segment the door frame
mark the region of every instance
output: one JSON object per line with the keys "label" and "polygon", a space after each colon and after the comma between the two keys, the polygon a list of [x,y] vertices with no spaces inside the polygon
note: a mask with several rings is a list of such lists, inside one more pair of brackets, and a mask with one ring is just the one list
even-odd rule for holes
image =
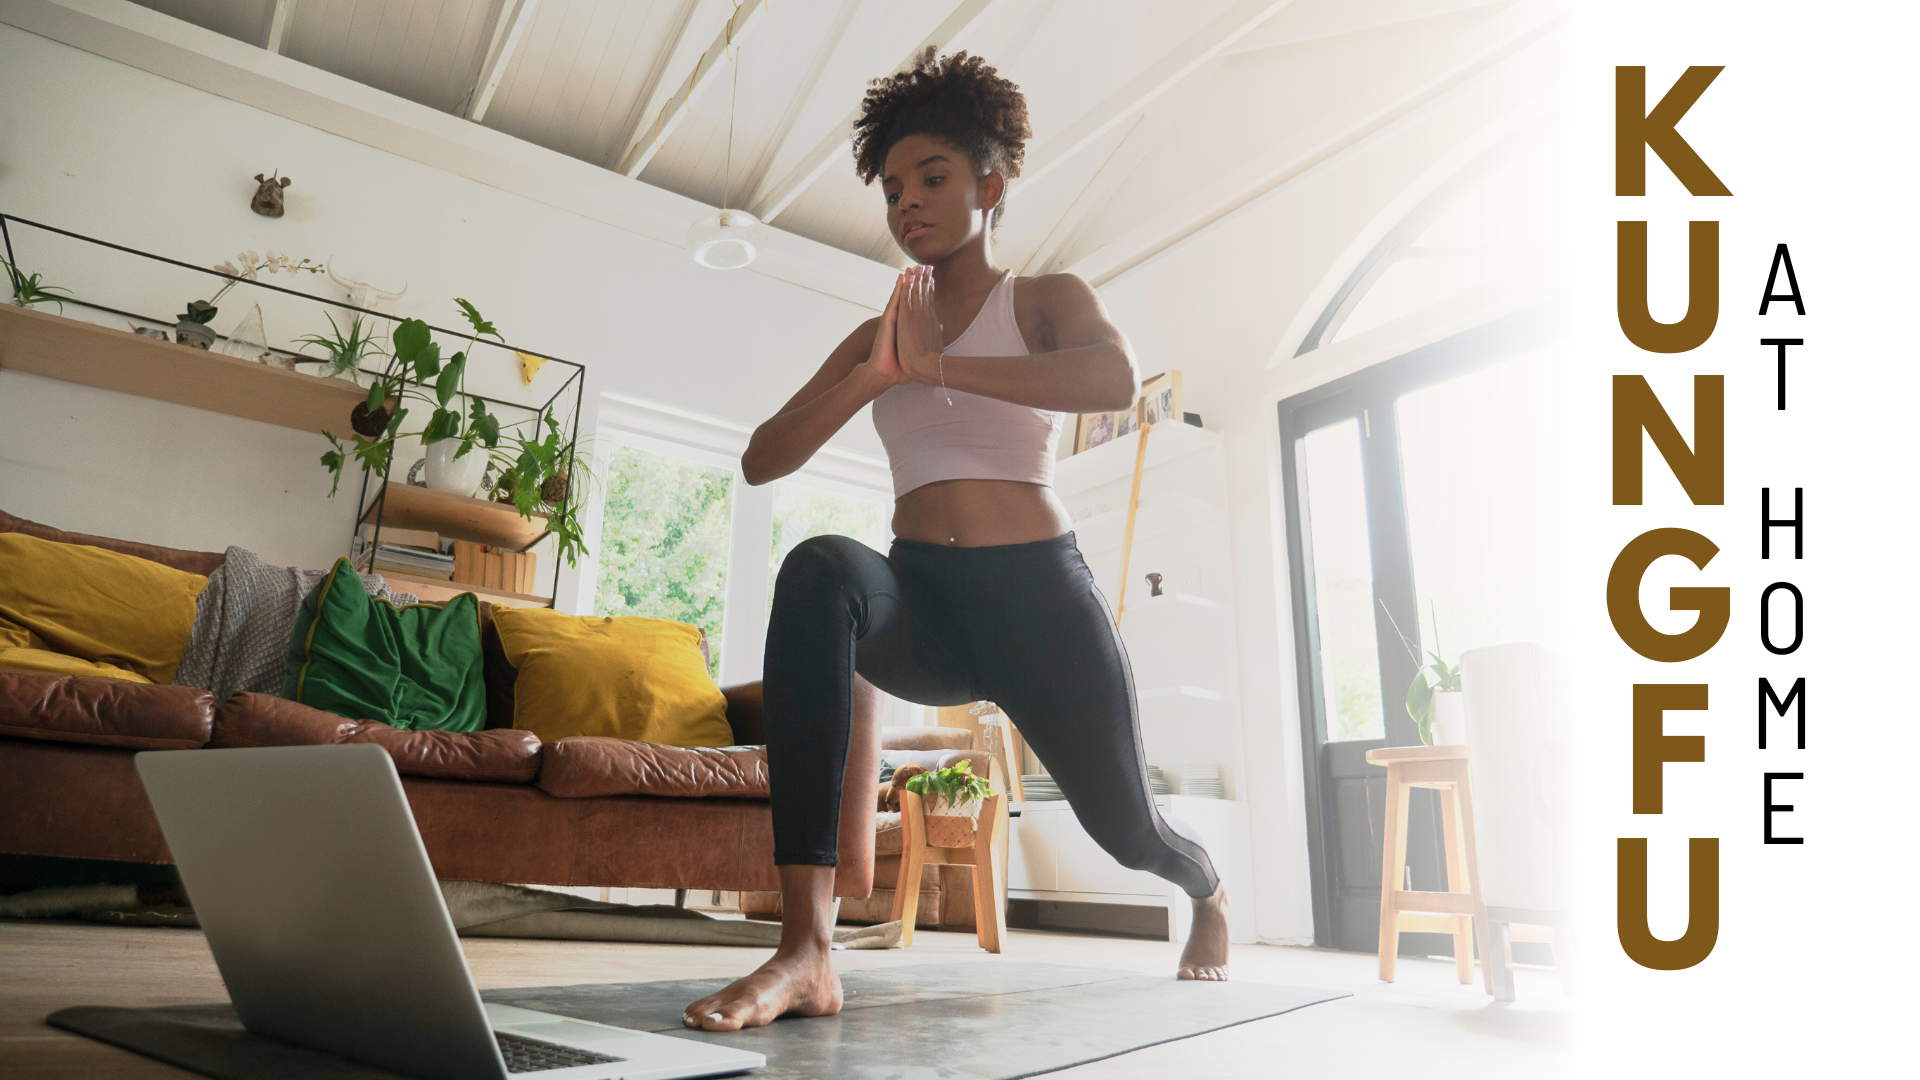
{"label": "door frame", "polygon": [[[1329,832],[1332,814],[1322,782],[1323,760],[1333,745],[1348,751],[1419,743],[1417,729],[1388,687],[1408,685],[1418,669],[1387,618],[1420,650],[1422,646],[1400,463],[1395,402],[1402,395],[1493,364],[1547,344],[1556,336],[1556,321],[1548,305],[1538,305],[1503,316],[1291,396],[1277,403],[1281,450],[1281,476],[1299,708],[1311,896],[1316,946],[1338,949],[1334,916],[1337,900]],[[1375,620],[1385,739],[1328,742],[1310,546],[1307,542],[1301,441],[1309,432],[1350,416],[1362,420],[1362,470],[1373,579]]]}

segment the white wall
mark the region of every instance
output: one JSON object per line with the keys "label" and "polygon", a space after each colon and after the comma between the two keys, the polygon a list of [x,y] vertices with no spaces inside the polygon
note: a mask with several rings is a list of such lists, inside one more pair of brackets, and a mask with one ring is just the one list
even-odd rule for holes
{"label": "white wall", "polygon": [[[407,282],[406,297],[385,310],[457,326],[453,296],[470,297],[514,342],[588,365],[588,402],[607,389],[752,425],[771,413],[870,309],[765,274],[701,270],[680,248],[424,165],[0,24],[0,210],[204,266],[268,247],[319,260],[337,254],[342,266],[389,288]],[[0,372],[0,508],[61,527],[195,549],[244,545],[275,561],[319,567],[344,553],[353,514],[350,493],[328,503],[320,436],[10,372]],[[208,291],[167,271],[149,283],[52,277],[84,296],[109,291],[129,310],[167,316]],[[277,171],[294,178],[284,219],[265,219],[248,210],[254,173]],[[25,266],[87,265],[25,230],[16,230],[15,246]],[[870,455],[881,452],[870,424],[857,418],[835,442]],[[277,345],[308,328],[277,325],[270,314],[267,330]],[[339,292],[324,278],[302,278],[299,287],[326,296]],[[228,329],[242,309],[227,302],[215,327]]]}

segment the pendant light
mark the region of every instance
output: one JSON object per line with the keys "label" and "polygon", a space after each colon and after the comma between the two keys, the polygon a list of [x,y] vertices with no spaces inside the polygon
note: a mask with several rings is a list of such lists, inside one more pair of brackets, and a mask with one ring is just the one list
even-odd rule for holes
{"label": "pendant light", "polygon": [[[721,209],[700,219],[688,230],[687,241],[695,261],[702,266],[719,270],[741,269],[754,261],[767,244],[770,230],[752,214],[743,209],[726,208],[730,198],[731,158],[738,85],[739,51],[736,46],[733,56],[733,95],[730,101],[728,138]],[[729,38],[733,22],[729,19]]]}

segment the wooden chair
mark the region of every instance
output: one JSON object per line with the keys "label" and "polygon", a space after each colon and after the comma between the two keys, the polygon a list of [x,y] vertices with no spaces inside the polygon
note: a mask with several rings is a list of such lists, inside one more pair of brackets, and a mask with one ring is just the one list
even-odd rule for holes
{"label": "wooden chair", "polygon": [[[1481,957],[1492,957],[1487,908],[1482,897],[1475,845],[1467,747],[1455,745],[1390,747],[1368,751],[1366,761],[1388,768],[1378,954],[1380,980],[1394,982],[1399,933],[1408,932],[1438,932],[1452,935],[1457,977],[1462,984],[1472,984],[1476,930]],[[1415,891],[1404,889],[1411,788],[1441,790],[1443,837],[1449,892]],[[1485,965],[1488,993],[1495,993],[1493,966]]]}
{"label": "wooden chair", "polygon": [[997,792],[983,800],[969,847],[934,846],[929,840],[924,801],[917,793],[900,791],[902,846],[891,917],[902,924],[901,946],[911,948],[923,868],[931,862],[972,866],[976,932],[979,945],[990,953],[1001,953],[1006,934],[1004,876],[998,869],[1004,867],[1007,837],[1007,805],[1004,794]]}

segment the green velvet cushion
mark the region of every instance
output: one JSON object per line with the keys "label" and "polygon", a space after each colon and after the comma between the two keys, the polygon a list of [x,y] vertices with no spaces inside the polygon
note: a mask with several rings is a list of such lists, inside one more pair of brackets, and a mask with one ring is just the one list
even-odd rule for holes
{"label": "green velvet cushion", "polygon": [[484,728],[486,713],[478,605],[473,593],[460,594],[441,608],[423,604],[401,608],[370,598],[347,560],[342,558],[304,601],[289,647],[287,698],[355,720],[377,720],[401,729],[475,731]]}

